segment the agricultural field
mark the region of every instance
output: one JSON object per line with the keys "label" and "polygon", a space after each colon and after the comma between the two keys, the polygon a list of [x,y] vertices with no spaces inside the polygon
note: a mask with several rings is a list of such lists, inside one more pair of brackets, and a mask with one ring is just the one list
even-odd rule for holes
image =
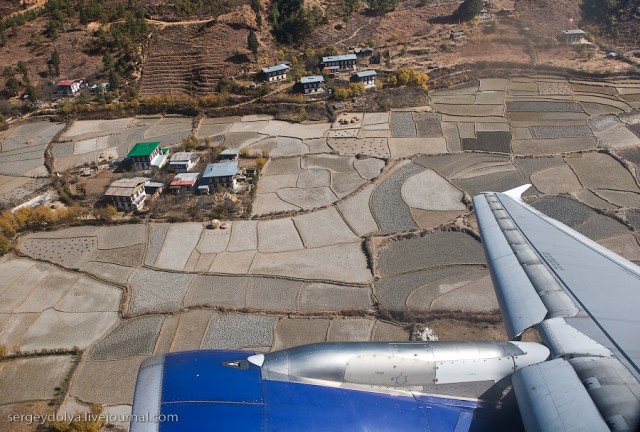
{"label": "agricultural field", "polygon": [[[63,411],[87,410],[90,402],[104,405],[108,412],[130,412],[137,368],[148,355],[191,349],[240,349],[267,351],[309,342],[367,340],[419,340],[427,327],[440,339],[504,339],[495,296],[472,212],[471,196],[486,190],[502,191],[531,182],[525,198],[530,204],[632,261],[640,262],[640,188],[637,177],[640,164],[640,104],[631,95],[640,95],[640,83],[571,81],[555,78],[508,78],[482,79],[429,93],[429,105],[386,112],[351,112],[338,114],[334,122],[289,124],[263,115],[217,118],[137,118],[103,121],[74,121],[53,145],[55,166],[74,166],[112,147],[120,154],[134,141],[153,137],[170,146],[191,133],[220,145],[269,157],[259,179],[251,218],[225,221],[224,228],[210,229],[202,222],[168,223],[154,220],[136,224],[74,227],[24,234],[16,244],[19,255],[7,255],[0,260],[0,342],[11,354],[60,349],[59,353],[13,359],[0,363],[0,385],[19,376],[31,377],[21,390],[5,394],[2,402],[20,411],[27,401],[51,399],[60,380],[70,382],[62,404]],[[74,150],[60,156],[55,147],[67,145]]]}

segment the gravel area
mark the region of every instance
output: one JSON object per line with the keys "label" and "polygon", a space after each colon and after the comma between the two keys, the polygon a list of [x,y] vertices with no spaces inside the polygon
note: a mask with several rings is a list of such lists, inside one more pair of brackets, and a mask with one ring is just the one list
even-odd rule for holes
{"label": "gravel area", "polygon": [[476,134],[477,138],[462,138],[462,148],[465,150],[476,150],[492,152],[510,153],[511,132],[497,131],[488,132],[486,131],[478,131]]}
{"label": "gravel area", "polygon": [[149,224],[150,229],[149,242],[147,252],[145,259],[145,264],[148,265],[153,266],[161,250],[166,236],[168,231],[171,224],[165,223],[160,224]]}
{"label": "gravel area", "polygon": [[156,342],[163,324],[165,317],[160,315],[148,316],[121,321],[116,327],[103,338],[94,345],[89,354],[89,359],[96,360],[102,360],[126,358],[141,356],[148,356],[153,354]]}
{"label": "gravel area", "polygon": [[275,336],[272,350],[277,350],[301,345],[326,341],[327,333],[329,328],[330,320],[326,319],[285,318],[276,323],[274,330]]}
{"label": "gravel area", "polygon": [[160,312],[176,310],[182,308],[183,301],[189,285],[194,276],[190,275],[157,271],[145,268],[139,268],[132,276],[131,284],[133,293],[131,302],[129,308],[131,313]]}
{"label": "gravel area", "polygon": [[626,233],[630,232],[627,227],[614,219],[600,214],[594,214],[587,222],[575,227],[575,230],[594,240],[602,239],[613,235]]}
{"label": "gravel area", "polygon": [[529,204],[548,216],[553,218],[573,228],[585,222],[596,214],[594,210],[582,203],[564,196],[546,196],[528,201]]}
{"label": "gravel area", "polygon": [[146,243],[147,229],[146,225],[142,224],[131,224],[127,225],[124,225],[112,227],[105,227],[98,232],[98,249],[107,249],[122,248],[133,245]]}
{"label": "gravel area", "polygon": [[210,323],[202,345],[202,349],[230,349],[254,347],[270,347],[273,343],[273,326],[277,322],[278,318],[274,316],[262,315],[238,314],[220,314],[213,317]]}
{"label": "gravel area", "polygon": [[378,257],[379,272],[382,277],[387,277],[413,271],[445,265],[460,264],[485,264],[486,260],[480,242],[467,234],[459,232],[437,232],[423,237],[404,240],[391,241],[388,246],[380,251]]}
{"label": "gravel area", "polygon": [[49,400],[55,396],[56,389],[72,370],[73,360],[72,356],[48,356],[44,357],[12,360],[0,363],[0,398],[0,405],[16,403],[24,401]]}
{"label": "gravel area", "polygon": [[419,112],[415,112],[412,114],[416,127],[417,136],[422,137],[435,138],[442,137],[441,119],[441,115],[436,113]]}
{"label": "gravel area", "polygon": [[561,101],[556,102],[544,101],[508,101],[506,104],[507,108],[507,112],[559,112],[580,113],[585,112],[577,102]]}
{"label": "gravel area", "polygon": [[220,306],[238,308],[246,307],[245,299],[247,290],[248,282],[246,277],[210,276],[200,275],[196,275],[191,284],[185,297],[184,303],[185,307],[204,306]]}
{"label": "gravel area", "polygon": [[414,220],[412,219],[410,210],[406,203],[402,200],[401,191],[402,186],[409,177],[424,170],[424,168],[416,164],[410,163],[396,170],[377,187],[372,195],[370,204],[372,213],[383,233],[387,233],[417,229],[418,227]]}
{"label": "gravel area", "polygon": [[617,116],[609,114],[597,116],[588,119],[588,124],[593,130],[598,131],[603,131],[607,129],[616,125],[621,124],[621,123]]}
{"label": "gravel area", "polygon": [[320,247],[335,244],[353,242],[360,240],[346,224],[334,206],[326,209],[298,216],[293,218],[296,227],[306,248]]}
{"label": "gravel area", "polygon": [[411,112],[392,112],[390,116],[390,129],[393,137],[415,137],[417,134],[416,125],[413,119]]}
{"label": "gravel area", "polygon": [[594,136],[590,128],[586,126],[537,126],[529,128],[534,138],[557,138],[580,137],[589,137]]}

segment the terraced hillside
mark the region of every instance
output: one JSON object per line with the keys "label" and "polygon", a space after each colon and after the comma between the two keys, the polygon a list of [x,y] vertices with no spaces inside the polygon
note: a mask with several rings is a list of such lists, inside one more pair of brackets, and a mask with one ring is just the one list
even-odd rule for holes
{"label": "terraced hillside", "polygon": [[246,44],[248,29],[241,26],[225,24],[217,24],[207,27],[201,24],[191,26],[171,26],[159,29],[153,34],[143,69],[140,96],[149,97],[156,95],[205,94],[214,92],[221,77],[235,75],[247,66],[249,59]]}

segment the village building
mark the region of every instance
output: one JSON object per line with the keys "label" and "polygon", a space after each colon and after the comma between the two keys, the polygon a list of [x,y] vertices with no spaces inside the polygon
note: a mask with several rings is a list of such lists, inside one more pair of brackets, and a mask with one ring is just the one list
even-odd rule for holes
{"label": "village building", "polygon": [[217,159],[220,160],[229,160],[234,161],[239,159],[239,150],[237,149],[225,149],[218,155]]}
{"label": "village building", "polygon": [[169,163],[169,167],[176,173],[185,173],[192,169],[199,161],[200,157],[196,154],[192,152],[177,152],[171,156]]}
{"label": "village building", "polygon": [[578,29],[573,29],[569,30],[565,30],[561,33],[560,37],[561,41],[570,44],[575,44],[579,43],[586,37],[587,33],[582,30]]}
{"label": "village building", "polygon": [[262,68],[263,78],[264,76],[265,81],[272,82],[286,80],[287,78],[287,71],[289,70],[289,66],[282,64],[278,64],[278,65]]}
{"label": "village building", "polygon": [[368,70],[364,71],[358,72],[351,76],[352,82],[360,83],[364,84],[365,88],[368,89],[372,88],[376,88],[375,81],[377,77],[377,72],[374,70]]}
{"label": "village building", "polygon": [[62,80],[57,83],[56,88],[56,93],[62,95],[73,96],[81,90],[82,86],[83,80],[75,79],[77,80]]}
{"label": "village building", "polygon": [[105,193],[105,196],[111,198],[113,204],[119,211],[125,211],[142,210],[147,196],[145,189],[145,184],[151,179],[142,177],[121,179],[113,182]]}
{"label": "village building", "polygon": [[331,72],[335,72],[347,70],[356,70],[357,68],[356,61],[357,63],[357,58],[356,54],[345,54],[347,55],[329,56],[322,57],[322,61],[324,69]]}
{"label": "village building", "polygon": [[300,82],[303,88],[304,94],[320,93],[324,91],[323,84],[324,86],[324,78],[318,74],[313,76],[305,76],[301,78]]}
{"label": "village building", "polygon": [[133,161],[135,168],[139,170],[146,170],[154,167],[159,169],[163,167],[167,161],[167,157],[162,150],[159,142],[149,142],[147,143],[136,143],[127,156],[129,158]]}
{"label": "village building", "polygon": [[364,47],[362,48],[358,48],[354,49],[354,54],[357,56],[370,56],[373,54],[374,50],[372,47]]}
{"label": "village building", "polygon": [[166,185],[162,182],[158,182],[148,181],[144,186],[146,195],[147,195],[146,201],[152,200],[157,198],[164,190]]}
{"label": "village building", "polygon": [[177,194],[186,192],[190,192],[194,190],[199,177],[199,173],[179,173],[174,177],[169,186],[169,190],[174,193]]}
{"label": "village building", "polygon": [[236,190],[237,186],[238,161],[229,161],[227,162],[221,162],[209,164],[206,167],[201,182],[201,186],[208,186],[209,192],[213,192],[219,186]]}

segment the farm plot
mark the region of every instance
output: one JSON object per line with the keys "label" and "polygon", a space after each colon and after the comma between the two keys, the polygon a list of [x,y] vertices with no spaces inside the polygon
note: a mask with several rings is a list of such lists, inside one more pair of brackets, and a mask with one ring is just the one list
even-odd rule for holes
{"label": "farm plot", "polygon": [[0,174],[32,177],[47,176],[48,173],[44,165],[44,151],[56,134],[64,128],[64,124],[42,121],[25,123],[11,128],[4,132],[0,132]]}
{"label": "farm plot", "polygon": [[350,194],[366,183],[379,175],[384,165],[383,161],[375,159],[358,160],[354,157],[330,155],[309,155],[305,156],[282,159],[270,159],[263,170],[261,179],[258,185],[258,193],[253,208],[253,215],[259,215],[292,210],[317,208],[329,205]]}
{"label": "farm plot", "polygon": [[56,389],[69,373],[73,364],[73,358],[69,356],[49,356],[45,357],[12,360],[0,363],[0,386],[3,390],[0,394],[0,405],[39,400],[52,400],[56,393]]}
{"label": "farm plot", "polygon": [[15,177],[0,175],[0,209],[2,209],[17,205],[29,198],[29,197],[46,188],[50,185],[50,180],[43,178]]}
{"label": "farm plot", "polygon": [[89,358],[93,360],[101,360],[127,358],[141,356],[148,356],[153,354],[155,346],[163,324],[165,317],[161,315],[151,315],[122,321],[112,330],[92,347],[89,354]]}

